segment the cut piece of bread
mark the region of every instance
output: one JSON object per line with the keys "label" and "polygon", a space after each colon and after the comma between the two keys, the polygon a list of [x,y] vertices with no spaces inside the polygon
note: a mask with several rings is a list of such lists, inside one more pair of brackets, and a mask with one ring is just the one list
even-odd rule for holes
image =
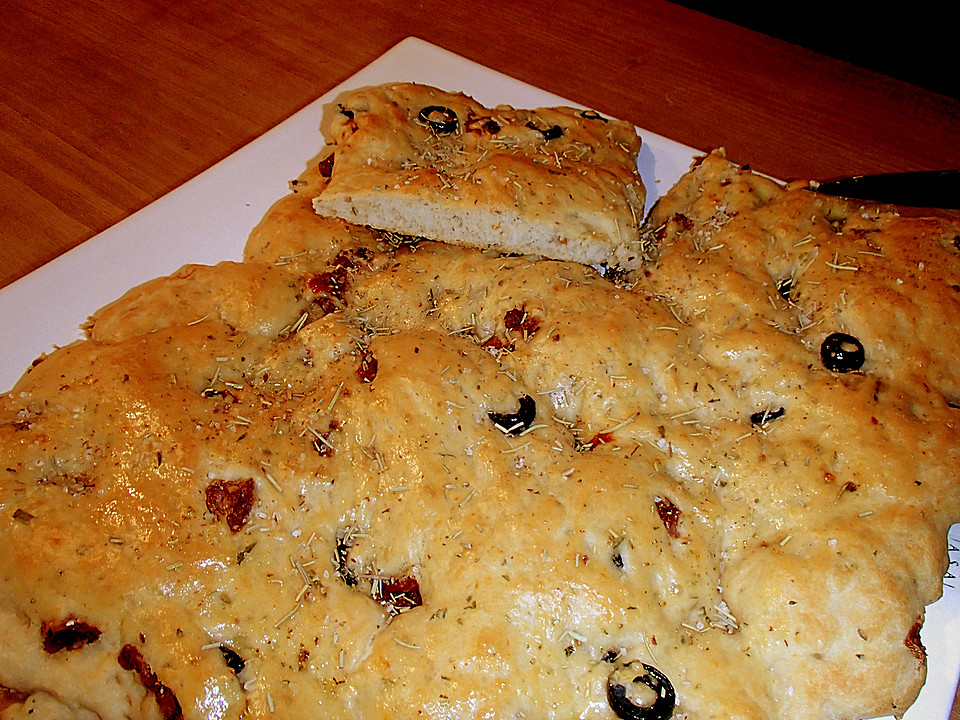
{"label": "cut piece of bread", "polygon": [[636,267],[640,256],[639,228],[643,215],[645,191],[636,167],[641,141],[633,125],[594,113],[564,107],[521,110],[506,106],[487,108],[467,96],[417,84],[396,84],[362,89],[342,98],[332,120],[329,136],[336,149],[330,182],[313,202],[317,213],[392,232],[451,243],[598,265]]}

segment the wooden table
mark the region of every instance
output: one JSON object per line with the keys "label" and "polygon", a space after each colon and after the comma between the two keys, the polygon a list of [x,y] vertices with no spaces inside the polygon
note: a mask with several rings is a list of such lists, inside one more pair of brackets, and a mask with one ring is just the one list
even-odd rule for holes
{"label": "wooden table", "polygon": [[[64,3],[57,0],[6,0],[0,6],[0,22],[5,29],[0,60],[0,288],[136,211],[272,127],[411,34],[523,80],[697,148],[725,147],[730,158],[782,178],[821,178],[858,173],[960,167],[960,102],[816,54],[659,0],[600,4],[558,0],[517,3],[509,8],[461,0],[292,2],[110,0]],[[960,720],[960,703],[951,718]]]}

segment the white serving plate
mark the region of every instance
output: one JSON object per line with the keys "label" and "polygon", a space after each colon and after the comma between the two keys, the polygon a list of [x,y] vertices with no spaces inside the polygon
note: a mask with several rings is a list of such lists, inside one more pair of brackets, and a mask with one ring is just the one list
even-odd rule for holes
{"label": "white serving plate", "polygon": [[[170,273],[187,263],[212,264],[222,260],[239,260],[249,233],[273,202],[288,193],[288,181],[297,176],[324,143],[320,128],[325,106],[341,93],[351,88],[396,81],[413,81],[464,92],[486,105],[505,103],[521,107],[576,104],[415,38],[407,38],[362,70],[245,147],[133,215],[0,291],[0,392],[10,388],[37,356],[82,337],[78,327],[96,310],[145,280]],[[960,578],[947,577],[944,598],[929,608],[921,637],[928,651],[929,678],[918,700],[903,720],[948,720],[960,671]],[[643,147],[638,164],[648,193],[647,208],[683,174],[700,151],[641,129]],[[952,575],[960,575],[960,524],[951,530]]]}

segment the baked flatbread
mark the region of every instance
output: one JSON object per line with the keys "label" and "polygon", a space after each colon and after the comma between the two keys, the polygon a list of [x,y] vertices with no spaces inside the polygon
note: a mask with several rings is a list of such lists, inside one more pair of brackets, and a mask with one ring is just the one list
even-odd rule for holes
{"label": "baked flatbread", "polygon": [[324,180],[314,166],[252,233],[244,262],[190,267],[135,289],[91,318],[87,340],[56,351],[32,368],[0,404],[0,718],[255,718],[673,718],[677,720],[821,720],[903,713],[924,683],[925,657],[918,635],[925,607],[940,595],[947,526],[960,516],[957,360],[939,347],[957,347],[958,226],[857,208],[763,180],[711,154],[662,201],[648,226],[648,259],[641,272],[616,284],[585,264],[512,257],[442,243],[405,241],[313,214],[310,200]]}
{"label": "baked flatbread", "polygon": [[591,112],[562,107],[520,110],[507,106],[487,108],[467,96],[416,84],[398,84],[361,89],[342,97],[328,129],[334,148],[331,180],[313,204],[319,214],[398,233],[470,246],[593,264],[636,268],[639,258],[639,232],[646,194],[636,168],[641,141],[633,125]]}

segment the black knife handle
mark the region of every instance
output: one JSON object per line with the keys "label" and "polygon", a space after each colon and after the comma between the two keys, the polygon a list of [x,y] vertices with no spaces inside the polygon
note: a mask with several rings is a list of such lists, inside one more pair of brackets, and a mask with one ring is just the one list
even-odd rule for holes
{"label": "black knife handle", "polygon": [[853,199],[863,200],[907,206],[952,209],[960,209],[960,170],[943,170],[941,171],[923,171],[857,176],[811,185],[816,192]]}

